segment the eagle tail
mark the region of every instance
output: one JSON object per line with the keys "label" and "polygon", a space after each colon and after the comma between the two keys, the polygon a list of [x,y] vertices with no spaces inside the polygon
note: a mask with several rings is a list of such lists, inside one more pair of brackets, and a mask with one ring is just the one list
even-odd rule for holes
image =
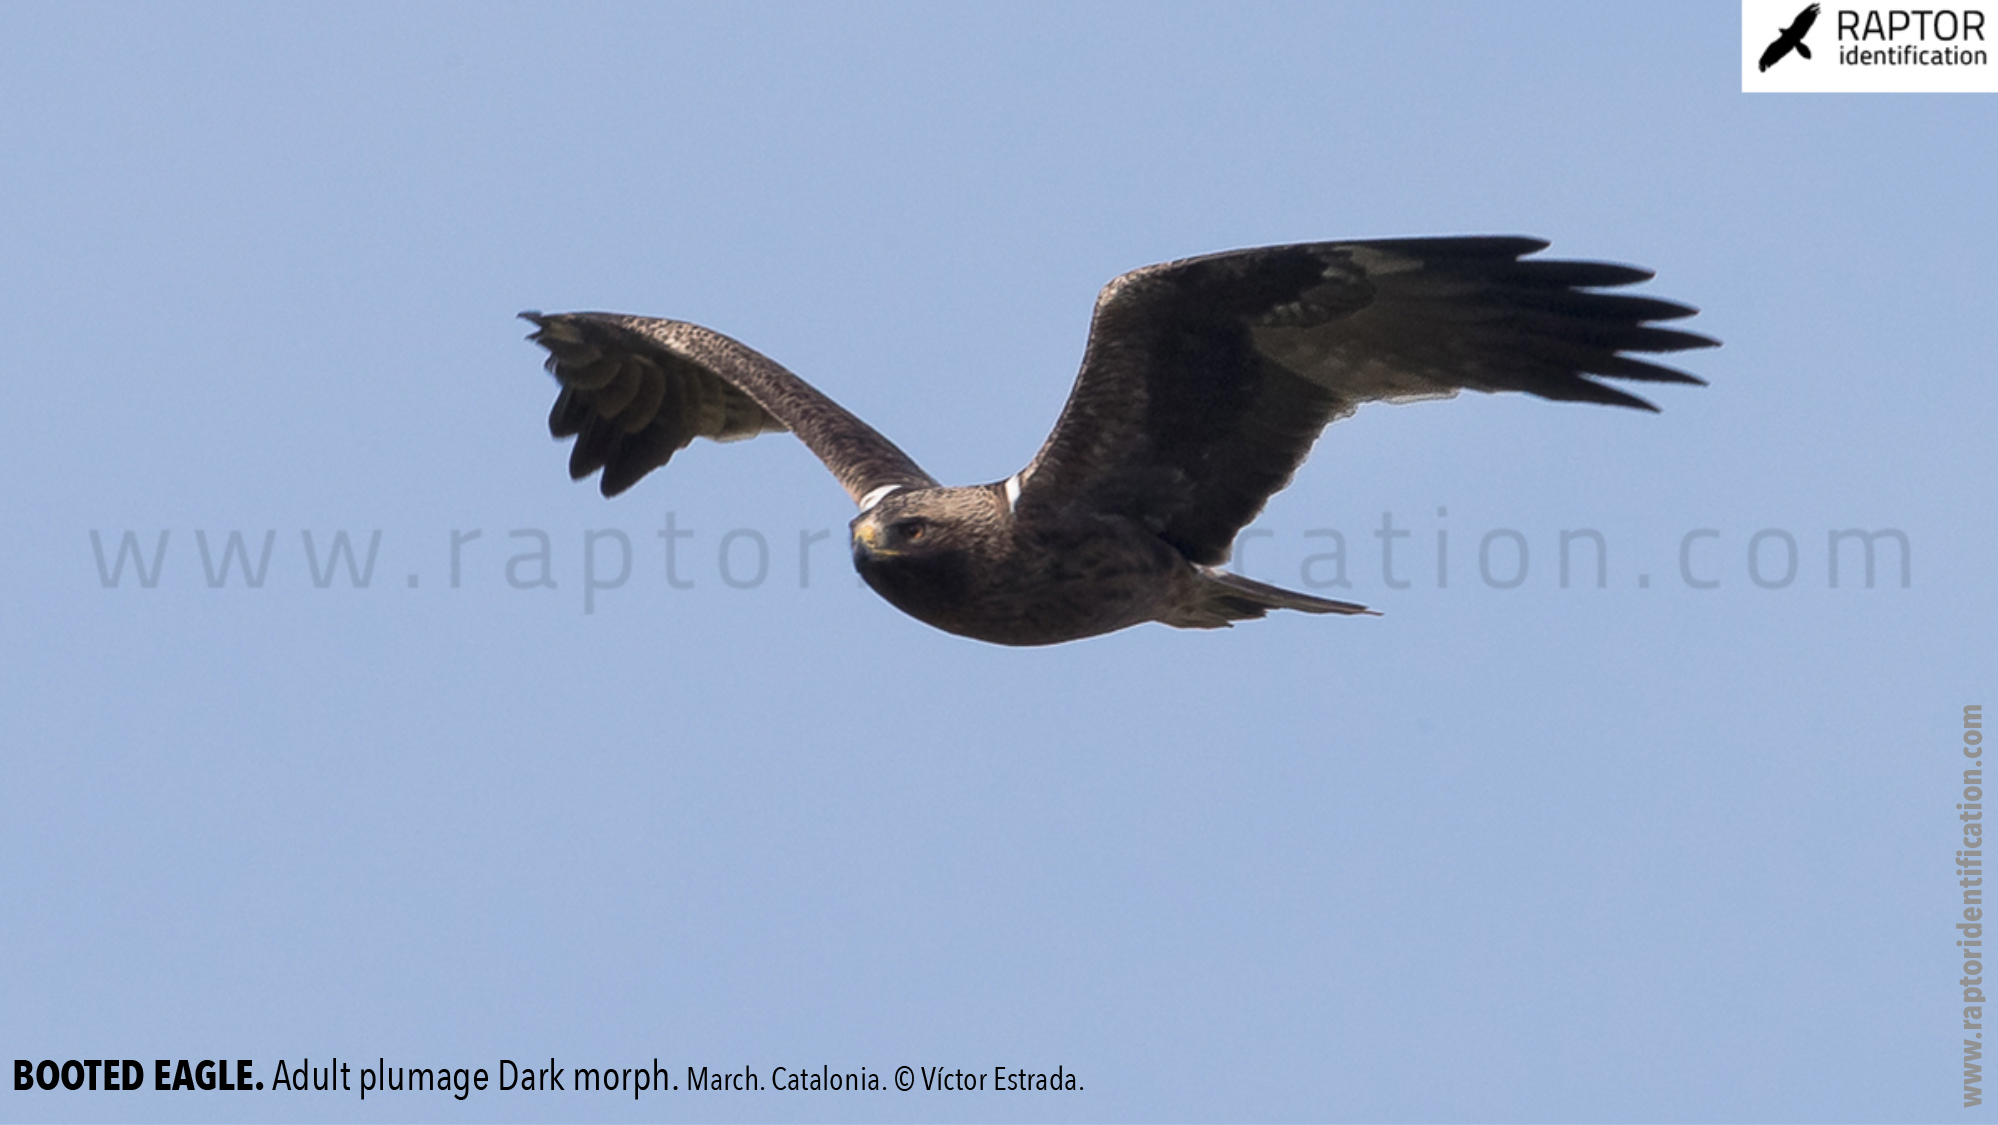
{"label": "eagle tail", "polygon": [[1379,615],[1361,605],[1322,598],[1269,585],[1224,570],[1202,566],[1183,597],[1162,620],[1166,624],[1181,628],[1226,628],[1236,621],[1261,618],[1273,609],[1290,609],[1313,614]]}
{"label": "eagle tail", "polygon": [[1807,60],[1812,58],[1810,49],[1803,42],[1799,41],[1794,48],[1801,57]]}

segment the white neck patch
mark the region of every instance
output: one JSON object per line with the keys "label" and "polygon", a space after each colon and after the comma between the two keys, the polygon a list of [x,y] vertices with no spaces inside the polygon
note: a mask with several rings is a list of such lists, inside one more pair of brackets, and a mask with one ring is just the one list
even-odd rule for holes
{"label": "white neck patch", "polygon": [[1014,513],[1022,486],[1022,474],[1016,473],[1004,482],[1004,495],[1008,514]]}
{"label": "white neck patch", "polygon": [[905,487],[898,484],[890,484],[881,486],[869,491],[859,501],[859,512],[864,513],[869,511],[889,495]]}

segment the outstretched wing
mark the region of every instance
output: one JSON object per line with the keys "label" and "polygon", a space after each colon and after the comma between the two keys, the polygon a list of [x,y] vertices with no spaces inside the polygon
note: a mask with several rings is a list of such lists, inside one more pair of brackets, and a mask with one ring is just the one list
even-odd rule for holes
{"label": "outstretched wing", "polygon": [[1520,260],[1548,244],[1535,239],[1486,237],[1305,244],[1223,253],[1142,269],[1113,280],[1098,297],[1083,369],[1044,448],[1013,482],[1022,519],[1038,505],[1086,507],[1142,520],[1196,563],[1224,561],[1235,535],[1291,477],[1324,427],[1366,402],[1449,396],[1464,388],[1655,409],[1649,403],[1590,377],[1699,384],[1694,376],[1629,357],[1625,352],[1667,352],[1715,344],[1706,337],[1650,324],[1693,314],[1687,306],[1650,298],[1593,292],[1649,279],[1648,271],[1604,263]]}
{"label": "outstretched wing", "polygon": [[607,498],[623,491],[699,437],[728,442],[788,428],[824,462],[856,502],[885,487],[932,487],[935,482],[886,438],[776,362],[722,334],[688,323],[603,313],[529,314],[520,315],[537,326],[528,338],[548,349],[547,368],[562,387],[548,421],[554,437],[576,437],[568,469],[575,480],[602,469],[601,490]]}

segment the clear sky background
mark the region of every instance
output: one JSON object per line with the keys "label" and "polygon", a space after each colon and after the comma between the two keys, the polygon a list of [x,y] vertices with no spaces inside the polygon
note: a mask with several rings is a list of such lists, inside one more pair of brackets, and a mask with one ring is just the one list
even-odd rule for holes
{"label": "clear sky background", "polygon": [[[1737,7],[1716,5],[522,6],[8,5],[0,48],[0,305],[10,403],[0,476],[0,1057],[252,1058],[260,1080],[278,1063],[496,1068],[498,1060],[725,1070],[1066,1069],[1084,1088],[1066,1093],[572,1094],[0,1093],[0,1119],[1992,1120],[1962,1107],[1955,834],[1961,707],[1995,703],[1991,420],[1998,415],[1998,101],[1988,96],[1743,96]],[[1712,386],[1656,389],[1662,415],[1486,396],[1366,411],[1337,425],[1240,554],[1247,574],[1377,606],[1380,619],[1276,618],[1215,634],[1146,627],[1049,650],[1006,651],[928,630],[859,587],[844,557],[850,503],[795,440],[699,445],[613,503],[570,481],[543,422],[554,391],[515,311],[598,308],[692,319],[737,336],[812,380],[954,484],[1000,479],[1030,457],[1069,391],[1095,289],[1121,271],[1179,256],[1270,242],[1452,233],[1538,234],[1560,255],[1641,263],[1726,347],[1684,357]],[[1853,541],[1831,586],[1830,532],[1899,530],[1913,566],[1883,537],[1872,589]],[[238,532],[263,580],[207,574]],[[372,572],[326,574],[328,542],[343,529]],[[158,571],[104,576],[128,531]]]}

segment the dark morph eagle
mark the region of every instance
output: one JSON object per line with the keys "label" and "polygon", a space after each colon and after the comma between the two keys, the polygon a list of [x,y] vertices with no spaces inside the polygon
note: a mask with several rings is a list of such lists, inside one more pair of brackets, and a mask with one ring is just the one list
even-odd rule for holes
{"label": "dark morph eagle", "polygon": [[699,436],[724,441],[789,429],[830,468],[861,510],[850,526],[854,566],[869,585],[896,607],[940,629],[994,643],[1037,646],[1086,637],[1153,620],[1185,628],[1217,628],[1279,608],[1315,613],[1364,613],[1363,607],[1276,588],[1220,569],[1237,534],[1287,482],[1326,425],[1367,402],[1453,396],[1461,388],[1653,409],[1651,404],[1590,377],[1700,384],[1696,377],[1626,355],[1713,346],[1713,339],[1650,323],[1691,316],[1693,308],[1653,298],[1597,292],[1649,279],[1649,271],[1605,263],[1523,259],[1548,244],[1514,236],[1303,244],[1234,251],[1148,267],[1115,278],[1099,294],[1080,374],[1053,431],[1027,466],[1000,483],[944,488],[887,439],[783,367],[732,339],[694,324],[604,313],[527,314],[561,389],[548,422],[555,437],[576,437],[568,468],[576,480],[600,470],[603,495],[617,495]]}
{"label": "dark morph eagle", "polygon": [[1819,4],[1813,2],[1800,12],[1789,27],[1782,30],[1778,38],[1766,48],[1759,61],[1759,71],[1766,71],[1794,49],[1802,58],[1809,59],[1813,56],[1803,40],[1819,15]]}

